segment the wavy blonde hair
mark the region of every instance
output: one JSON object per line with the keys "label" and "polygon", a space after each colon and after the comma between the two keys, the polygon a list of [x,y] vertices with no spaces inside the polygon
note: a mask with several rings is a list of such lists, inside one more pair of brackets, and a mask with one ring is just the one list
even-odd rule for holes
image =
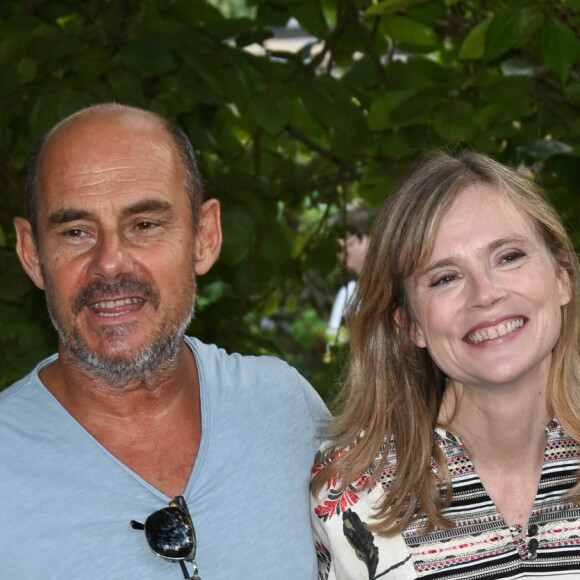
{"label": "wavy blonde hair", "polygon": [[[339,396],[342,410],[335,418],[327,433],[334,449],[348,449],[345,453],[326,463],[313,479],[313,491],[318,490],[331,476],[338,474],[344,488],[370,468],[373,476],[368,485],[377,479],[385,467],[386,453],[380,453],[385,441],[393,441],[396,453],[396,477],[386,492],[372,528],[385,535],[395,535],[423,515],[427,518],[427,531],[435,526],[445,528],[453,525],[441,512],[451,499],[450,477],[444,458],[433,438],[447,377],[435,364],[426,349],[417,347],[410,338],[412,321],[403,282],[429,259],[441,219],[458,195],[468,187],[477,184],[492,186],[531,218],[556,263],[569,274],[572,298],[562,309],[561,333],[553,352],[548,399],[549,408],[573,438],[580,441],[579,286],[579,266],[575,252],[559,216],[535,184],[515,171],[480,153],[465,151],[454,157],[438,150],[426,156],[388,198],[375,222],[350,321],[351,351],[343,388]],[[430,466],[431,458],[436,461],[439,475],[436,479]],[[576,496],[580,491],[579,482],[570,493]]]}

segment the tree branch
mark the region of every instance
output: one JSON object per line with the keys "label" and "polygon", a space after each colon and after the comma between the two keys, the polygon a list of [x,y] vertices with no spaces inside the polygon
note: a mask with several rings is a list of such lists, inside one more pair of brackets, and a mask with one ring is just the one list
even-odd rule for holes
{"label": "tree branch", "polygon": [[348,172],[354,177],[358,177],[358,171],[355,167],[347,163],[330,150],[324,148],[315,142],[295,127],[289,124],[288,123],[285,127],[286,132],[291,136],[297,139],[322,156]]}

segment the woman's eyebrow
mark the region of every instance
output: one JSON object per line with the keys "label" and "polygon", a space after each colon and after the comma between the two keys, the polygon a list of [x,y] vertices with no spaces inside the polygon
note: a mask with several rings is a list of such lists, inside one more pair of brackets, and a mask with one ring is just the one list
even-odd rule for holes
{"label": "woman's eyebrow", "polygon": [[[497,250],[503,247],[511,245],[518,245],[516,246],[528,245],[529,241],[520,235],[514,234],[494,240],[485,246],[485,250],[489,253]],[[432,263],[428,263],[425,267],[418,269],[413,276],[418,279],[426,275],[435,270],[452,266],[456,263],[455,257],[447,257]]]}

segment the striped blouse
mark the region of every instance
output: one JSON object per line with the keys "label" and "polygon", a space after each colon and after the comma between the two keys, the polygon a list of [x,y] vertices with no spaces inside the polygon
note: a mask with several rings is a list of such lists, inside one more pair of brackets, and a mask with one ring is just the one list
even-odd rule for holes
{"label": "striped blouse", "polygon": [[[362,489],[370,477],[370,470],[343,491],[337,491],[339,480],[333,477],[313,500],[311,515],[319,563],[319,580],[338,580],[411,579],[480,580],[534,578],[580,578],[580,508],[562,495],[577,481],[579,465],[579,446],[555,420],[547,426],[547,440],[539,488],[526,529],[516,526],[508,526],[485,490],[463,445],[457,437],[444,429],[436,429],[435,438],[443,452],[452,478],[453,498],[443,514],[455,522],[455,528],[448,530],[438,530],[424,535],[420,532],[425,520],[420,520],[407,528],[401,535],[389,538],[370,532],[364,524],[372,519],[373,509],[394,477],[394,447],[389,450],[389,466],[381,475],[380,480],[370,488]],[[321,468],[321,464],[315,467],[315,472]],[[434,461],[431,468],[436,471]]]}

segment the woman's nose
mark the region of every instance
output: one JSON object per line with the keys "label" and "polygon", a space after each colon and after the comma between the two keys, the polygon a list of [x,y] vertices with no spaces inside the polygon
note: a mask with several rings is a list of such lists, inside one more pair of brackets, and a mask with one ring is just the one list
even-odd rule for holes
{"label": "woman's nose", "polygon": [[501,284],[493,274],[487,270],[470,275],[468,286],[469,292],[468,303],[469,307],[476,308],[488,308],[504,298],[505,296],[505,290]]}

